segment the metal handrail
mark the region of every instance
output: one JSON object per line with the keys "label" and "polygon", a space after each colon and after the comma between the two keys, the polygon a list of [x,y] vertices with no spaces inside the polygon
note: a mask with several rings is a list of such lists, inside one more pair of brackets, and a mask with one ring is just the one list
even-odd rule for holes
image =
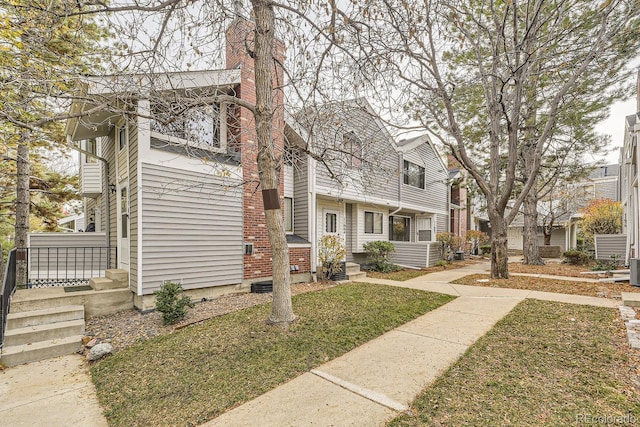
{"label": "metal handrail", "polygon": [[41,281],[59,282],[76,281],[86,281],[93,277],[100,275],[113,266],[116,258],[116,248],[107,246],[97,247],[55,247],[29,248],[30,265],[28,282],[30,286]]}
{"label": "metal handrail", "polygon": [[2,282],[0,305],[0,348],[2,348],[4,341],[4,337],[11,297],[15,291],[16,287],[16,249],[12,249],[8,255],[4,278]]}

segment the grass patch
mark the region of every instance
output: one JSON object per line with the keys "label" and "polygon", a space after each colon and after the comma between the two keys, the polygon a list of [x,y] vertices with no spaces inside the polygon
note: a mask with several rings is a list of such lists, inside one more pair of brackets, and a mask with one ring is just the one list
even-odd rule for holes
{"label": "grass patch", "polygon": [[470,265],[476,264],[476,261],[454,261],[454,262],[445,266],[435,266],[417,270],[413,269],[402,269],[394,272],[384,273],[369,271],[367,271],[367,276],[372,278],[387,279],[387,280],[404,281],[412,279],[427,274],[447,270],[451,270],[464,267]]}
{"label": "grass patch", "polygon": [[[511,275],[509,279],[491,279],[489,275],[479,274],[473,274],[453,281],[452,283],[467,285],[490,287],[520,289],[588,296],[609,298],[616,297],[620,298],[620,292],[635,292],[636,288],[627,283],[589,282],[581,282],[525,276],[521,276]],[[478,279],[489,280],[485,282],[478,282]]]}
{"label": "grass patch", "polygon": [[294,310],[300,319],[286,332],[264,324],[270,309],[270,303],[214,318],[126,349],[94,365],[91,369],[92,378],[96,386],[99,399],[111,426],[187,426],[198,425],[287,381],[453,299],[449,296],[389,286],[365,284],[347,284],[321,291],[298,295],[293,298]]}
{"label": "grass patch", "polygon": [[595,416],[627,416],[631,414],[640,420],[640,401],[637,390],[633,390],[629,370],[629,350],[615,309],[590,307],[534,300],[525,300],[466,352],[464,356],[415,400],[412,406],[414,416],[403,415],[393,420],[388,426],[460,425],[469,426],[508,425],[581,425],[580,414]]}

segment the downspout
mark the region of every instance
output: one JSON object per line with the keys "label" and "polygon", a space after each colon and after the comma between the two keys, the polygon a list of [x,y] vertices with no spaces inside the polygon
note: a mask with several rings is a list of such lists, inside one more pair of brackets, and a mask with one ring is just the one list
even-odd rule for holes
{"label": "downspout", "polygon": [[105,227],[106,241],[107,247],[110,247],[110,211],[109,188],[108,184],[109,172],[109,165],[108,161],[104,158],[96,155],[85,150],[73,144],[69,136],[67,137],[68,147],[88,156],[96,159],[101,161],[104,165],[103,172],[103,192],[105,196],[105,220]]}
{"label": "downspout", "polygon": [[311,243],[310,258],[310,268],[312,276],[316,274],[317,268],[317,215],[316,208],[317,210],[316,197],[316,180],[315,171],[316,163],[313,159],[307,158],[307,177],[309,190],[308,213],[309,239]]}
{"label": "downspout", "polygon": [[399,153],[399,169],[401,173],[399,174],[398,187],[398,208],[394,210],[395,211],[389,213],[389,216],[392,216],[398,212],[402,209],[402,196],[403,172],[403,158],[402,153]]}

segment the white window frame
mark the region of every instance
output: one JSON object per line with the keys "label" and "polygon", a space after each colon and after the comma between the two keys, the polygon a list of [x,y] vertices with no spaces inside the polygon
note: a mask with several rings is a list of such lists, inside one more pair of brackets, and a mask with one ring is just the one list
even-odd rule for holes
{"label": "white window frame", "polygon": [[[389,241],[406,242],[411,242],[411,218],[410,216],[402,215],[389,215],[389,220],[388,218],[389,226]],[[409,235],[409,240],[391,240],[391,228],[392,230],[391,218],[404,218],[409,219],[409,230],[408,237]]]}
{"label": "white window frame", "polygon": [[[377,211],[371,211],[365,210],[364,213],[364,234],[383,235],[384,233],[384,213]],[[372,221],[373,220],[372,224],[373,228],[372,231],[367,231],[367,223],[366,219],[368,213],[373,215]],[[375,219],[376,215],[380,215],[380,232],[376,232]]]}
{"label": "white window frame", "polygon": [[[323,212],[323,235],[339,235],[340,224],[339,223],[339,213],[337,210],[329,209],[324,209]],[[330,214],[335,215],[335,231],[327,231],[327,215]]]}
{"label": "white window frame", "polygon": [[[288,234],[293,234],[294,232],[294,199],[291,197],[284,197],[284,217],[285,233]],[[287,200],[290,200],[290,208],[289,215],[287,215],[287,210],[286,208],[287,204]],[[290,229],[287,229],[287,217],[289,217],[291,225]]]}
{"label": "white window frame", "polygon": [[[409,160],[403,160],[403,184],[411,187],[420,189],[424,190],[426,187],[426,168],[424,165],[420,165]],[[422,174],[422,181],[421,186],[416,186],[409,183],[405,181],[405,177],[408,182],[409,180],[408,176],[409,165],[413,165],[417,167],[422,169],[423,173]]]}
{"label": "white window frame", "polygon": [[[126,124],[126,122],[122,123],[117,126],[117,133],[118,153],[120,153],[127,148],[129,141],[128,132],[128,128]],[[123,138],[123,133],[124,134],[124,140]]]}

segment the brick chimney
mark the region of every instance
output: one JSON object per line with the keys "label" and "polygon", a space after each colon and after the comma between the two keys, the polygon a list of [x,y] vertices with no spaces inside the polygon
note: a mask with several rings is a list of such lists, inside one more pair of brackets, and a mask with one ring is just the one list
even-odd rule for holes
{"label": "brick chimney", "polygon": [[[244,281],[272,276],[270,245],[268,239],[261,191],[257,166],[257,139],[253,114],[245,108],[236,107],[235,116],[238,121],[233,132],[241,153],[241,160],[243,172],[243,195],[244,217],[243,236],[244,242],[253,244],[253,254],[244,255]],[[252,104],[256,102],[254,63],[248,51],[252,46],[254,23],[238,16],[230,25],[226,32],[226,68],[230,69],[237,68],[241,69],[241,82],[236,96]],[[284,150],[284,98],[282,90],[283,74],[282,67],[273,65],[275,69],[274,90],[274,104],[273,137],[276,155],[280,156]],[[283,63],[285,56],[284,44],[278,40],[274,49],[274,57],[279,64]],[[284,168],[281,168],[279,189],[281,210],[284,210]]]}

